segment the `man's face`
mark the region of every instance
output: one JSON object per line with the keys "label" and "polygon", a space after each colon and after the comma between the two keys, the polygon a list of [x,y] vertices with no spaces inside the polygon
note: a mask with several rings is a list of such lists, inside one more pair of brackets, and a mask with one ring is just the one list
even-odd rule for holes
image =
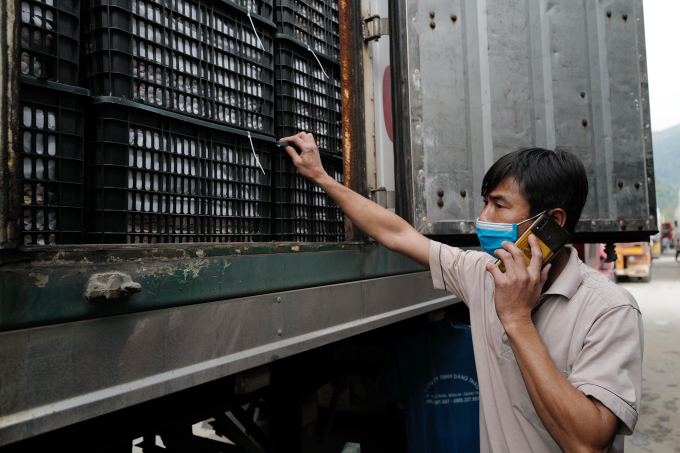
{"label": "man's face", "polygon": [[[530,215],[530,205],[520,192],[519,184],[513,177],[506,177],[490,192],[488,197],[484,199],[485,205],[478,220],[485,222],[502,223],[518,223],[528,219]],[[518,237],[522,235],[531,225],[532,222],[527,222],[518,226]]]}

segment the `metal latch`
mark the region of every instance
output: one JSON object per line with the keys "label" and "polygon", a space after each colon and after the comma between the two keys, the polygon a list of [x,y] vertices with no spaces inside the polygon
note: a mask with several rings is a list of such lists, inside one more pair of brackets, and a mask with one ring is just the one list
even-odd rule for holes
{"label": "metal latch", "polygon": [[396,205],[395,191],[387,191],[385,187],[381,187],[379,188],[370,190],[370,197],[372,201],[387,209],[394,209]]}
{"label": "metal latch", "polygon": [[389,35],[389,27],[388,18],[382,18],[378,15],[372,15],[364,19],[364,42],[374,41],[378,41],[381,36]]}

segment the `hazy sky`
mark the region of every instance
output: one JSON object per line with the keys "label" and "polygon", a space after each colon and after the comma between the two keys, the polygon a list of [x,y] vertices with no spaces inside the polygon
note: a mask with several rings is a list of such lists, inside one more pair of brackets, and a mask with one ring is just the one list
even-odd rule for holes
{"label": "hazy sky", "polygon": [[643,0],[649,81],[651,117],[652,130],[658,131],[675,125],[680,124],[680,58],[678,54],[678,47],[680,43],[680,26],[678,22],[680,15],[680,0]]}

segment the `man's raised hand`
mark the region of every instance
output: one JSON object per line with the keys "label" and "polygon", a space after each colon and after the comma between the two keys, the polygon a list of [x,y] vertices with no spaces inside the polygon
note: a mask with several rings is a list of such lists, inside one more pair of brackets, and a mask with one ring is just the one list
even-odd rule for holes
{"label": "man's raised hand", "polygon": [[285,149],[290,156],[293,162],[300,174],[314,182],[319,182],[326,174],[321,162],[320,155],[313,135],[309,133],[301,132],[294,136],[279,139],[291,143],[301,150],[299,155],[293,146],[286,146]]}

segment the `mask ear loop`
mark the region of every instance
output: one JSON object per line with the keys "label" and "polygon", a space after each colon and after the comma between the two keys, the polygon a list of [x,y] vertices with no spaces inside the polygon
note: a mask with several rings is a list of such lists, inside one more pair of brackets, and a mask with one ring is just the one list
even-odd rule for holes
{"label": "mask ear loop", "polygon": [[248,11],[247,15],[250,20],[251,24],[252,27],[258,42],[261,48],[266,51],[260,39],[255,27],[249,10]]}
{"label": "mask ear loop", "polygon": [[312,53],[320,67],[323,73],[326,77],[326,78],[330,78],[326,73],[318,58],[315,53],[308,44],[308,50]]}
{"label": "mask ear loop", "polygon": [[261,170],[263,174],[264,176],[265,174],[265,172],[259,161],[258,157],[254,149],[254,144],[253,146],[252,138],[250,132],[248,132],[248,137],[250,141],[251,147],[252,152],[255,158],[257,165]]}
{"label": "mask ear loop", "polygon": [[535,219],[539,217],[547,212],[547,210],[544,211],[534,216],[529,218],[524,221],[517,223],[517,225],[520,225],[530,220],[531,220]]}

